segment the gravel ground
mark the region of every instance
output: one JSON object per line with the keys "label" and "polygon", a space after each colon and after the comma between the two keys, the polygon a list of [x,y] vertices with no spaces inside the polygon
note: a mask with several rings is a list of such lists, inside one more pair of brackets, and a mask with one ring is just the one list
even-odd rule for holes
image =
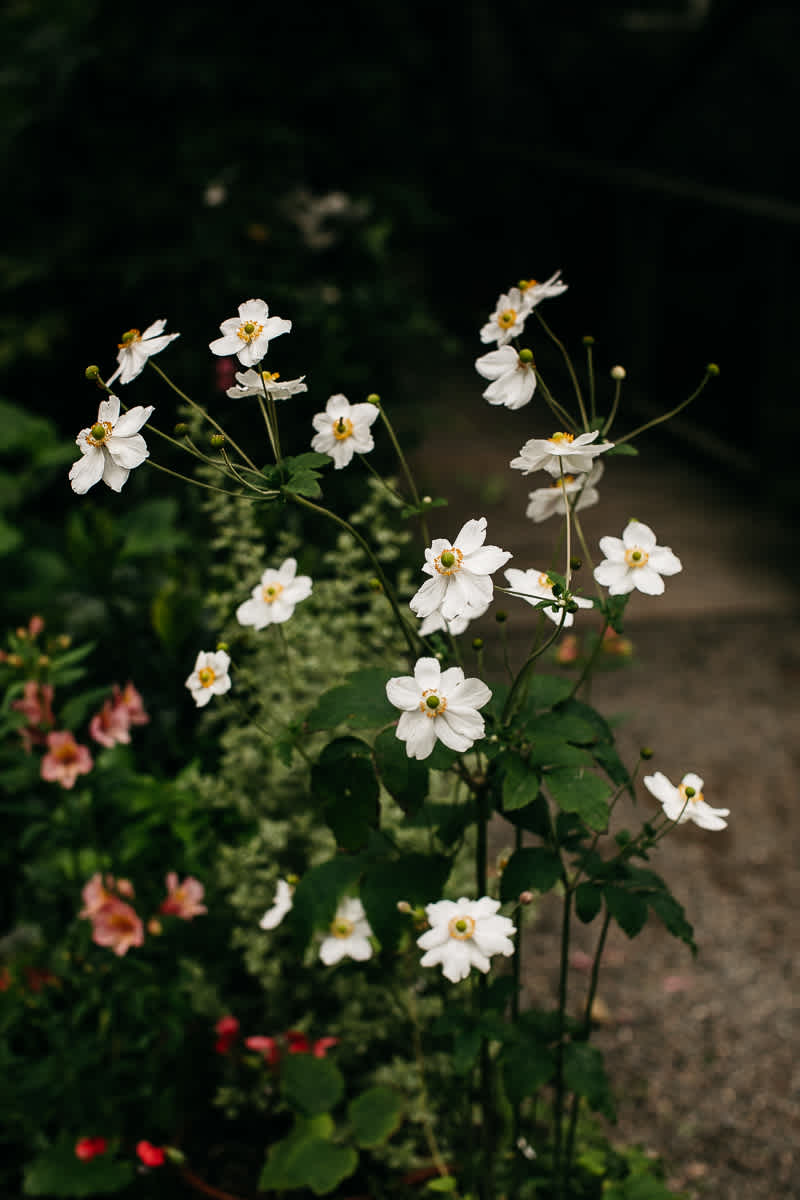
{"label": "gravel ground", "polygon": [[[609,459],[599,505],[582,514],[590,551],[604,532],[618,535],[631,514],[653,526],[661,544],[670,544],[685,564],[683,573],[668,580],[664,597],[633,596],[625,630],[636,648],[632,666],[596,676],[591,699],[603,713],[626,716],[618,734],[627,762],[635,761],[641,744],[655,749],[649,769],[662,771],[676,783],[689,770],[702,775],[709,804],[730,809],[729,828],[717,833],[684,824],[660,845],[651,864],[666,879],[694,923],[698,957],[652,922],[634,942],[616,928],[607,946],[596,1006],[598,1045],[604,1050],[620,1117],[611,1137],[642,1144],[666,1157],[671,1185],[694,1197],[747,1200],[800,1197],[794,1170],[800,1165],[800,1068],[797,1064],[800,929],[795,919],[800,891],[795,812],[800,771],[800,613],[797,572],[792,576],[794,528],[778,515],[758,508],[757,487],[723,481],[681,447],[652,441],[638,458]],[[480,399],[481,381],[470,375],[433,382],[427,432],[414,464],[426,490],[450,498],[450,506],[431,514],[431,535],[453,538],[465,518],[486,515],[490,541],[514,552],[513,566],[546,568],[556,531],[554,521],[535,526],[523,516],[529,491],[545,482],[543,476],[524,477],[506,467],[526,438],[551,434],[548,415],[536,403],[516,413],[491,409]],[[553,1005],[558,967],[558,901],[550,895],[531,924],[523,973],[530,1002]],[[576,1012],[589,980],[586,962],[599,928],[578,926],[574,939],[570,985]],[[508,597],[510,650],[517,662],[528,642],[535,614]],[[620,826],[659,809],[641,785],[637,813],[619,811]],[[474,631],[494,640],[497,630],[490,613]],[[585,570],[584,589],[591,594],[591,574]]]}

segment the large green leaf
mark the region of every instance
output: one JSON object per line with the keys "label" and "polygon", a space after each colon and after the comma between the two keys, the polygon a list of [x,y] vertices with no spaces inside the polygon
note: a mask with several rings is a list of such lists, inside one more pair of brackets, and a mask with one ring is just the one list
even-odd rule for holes
{"label": "large green leaf", "polygon": [[542,735],[536,734],[530,750],[528,761],[531,767],[540,766],[544,767],[561,766],[591,766],[594,760],[590,751],[582,747],[574,745],[565,739],[548,734]]}
{"label": "large green leaf", "polygon": [[648,914],[648,905],[646,899],[628,889],[611,885],[607,885],[603,890],[604,898],[609,912],[629,938],[633,938],[640,932],[647,920]]}
{"label": "large green leaf", "polygon": [[551,889],[561,877],[562,869],[559,855],[554,851],[546,847],[523,847],[513,853],[501,876],[501,901],[506,902],[516,900],[522,891],[534,891],[545,892]]}
{"label": "large green leaf", "polygon": [[595,884],[588,882],[581,882],[575,890],[575,907],[578,918],[585,923],[590,923],[597,915],[602,908],[603,898],[603,893]]}
{"label": "large green leaf", "polygon": [[405,743],[398,739],[394,727],[382,731],[375,740],[374,752],[377,769],[384,786],[405,813],[411,815],[417,812],[427,796],[429,784],[429,770],[426,762],[413,759],[408,756]]}
{"label": "large green leaf", "polygon": [[362,855],[346,855],[342,854],[307,871],[299,881],[293,897],[293,906],[285,921],[287,928],[293,931],[300,951],[307,945],[315,929],[327,929],[334,917],[339,900],[358,878],[363,868],[364,862]]}
{"label": "large green leaf", "polygon": [[343,1180],[353,1173],[357,1165],[358,1155],[352,1147],[341,1147],[331,1140],[334,1128],[332,1119],[326,1113],[310,1118],[297,1117],[294,1128],[288,1137],[271,1146],[259,1182],[259,1190],[282,1192],[293,1189],[310,1188],[317,1196],[333,1192]]}
{"label": "large green leaf", "polygon": [[345,684],[336,687],[323,694],[306,720],[306,727],[311,732],[335,728],[340,725],[346,725],[353,729],[374,729],[388,724],[399,716],[386,697],[386,684],[391,675],[387,671],[375,668],[368,668],[353,673]]}
{"label": "large green leaf", "polygon": [[397,902],[404,899],[414,906],[422,906],[440,899],[451,868],[451,860],[441,855],[427,855],[420,853],[409,853],[393,859],[382,859],[370,865],[366,872],[360,888],[360,895],[371,927],[384,950],[394,948],[409,923],[409,916],[398,912]]}
{"label": "large green leaf", "polygon": [[63,1139],[38,1157],[25,1169],[23,1191],[25,1195],[56,1197],[82,1197],[114,1193],[126,1187],[134,1178],[134,1168],[131,1162],[114,1160],[109,1154],[101,1155],[87,1161],[79,1160],[75,1154],[75,1139]]}
{"label": "large green leaf", "polygon": [[336,739],[325,747],[311,773],[311,786],[314,799],[322,809],[326,820],[341,847],[356,851],[366,845],[371,830],[379,825],[379,785],[375,774],[370,746],[359,739],[349,736]]}
{"label": "large green leaf", "polygon": [[555,801],[564,812],[575,813],[591,828],[596,831],[603,831],[608,826],[608,807],[607,798],[611,795],[612,789],[606,781],[588,772],[585,768],[560,767],[548,772],[545,780],[547,788]]}
{"label": "large green leaf", "polygon": [[403,1099],[394,1089],[384,1086],[376,1086],[367,1090],[348,1104],[347,1114],[352,1126],[354,1139],[359,1147],[372,1148],[382,1144],[394,1133],[401,1123],[403,1112]]}
{"label": "large green leaf", "polygon": [[539,791],[540,774],[529,766],[528,762],[512,751],[506,751],[497,758],[495,769],[499,767],[502,771],[502,796],[503,812],[508,813],[525,807],[534,801]]}
{"label": "large green leaf", "polygon": [[610,1087],[603,1063],[603,1056],[598,1049],[582,1041],[573,1041],[566,1045],[564,1051],[564,1078],[567,1088],[586,1098],[592,1110],[602,1112],[610,1121],[616,1121],[616,1116]]}
{"label": "large green leaf", "polygon": [[293,1109],[298,1110],[305,1116],[311,1117],[330,1112],[344,1095],[344,1076],[329,1058],[318,1058],[310,1054],[296,1054],[287,1056],[282,1062],[280,1086],[283,1096]]}
{"label": "large green leaf", "polygon": [[520,1038],[504,1048],[502,1059],[503,1080],[509,1100],[513,1103],[520,1103],[528,1097],[534,1095],[552,1078],[556,1064],[555,1053],[546,1043],[523,1034]]}

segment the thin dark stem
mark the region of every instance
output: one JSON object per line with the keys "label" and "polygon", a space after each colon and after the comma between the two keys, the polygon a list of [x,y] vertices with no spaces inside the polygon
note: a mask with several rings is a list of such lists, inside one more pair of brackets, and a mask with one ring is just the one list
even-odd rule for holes
{"label": "thin dark stem", "polygon": [[707,372],[700,384],[690,396],[666,413],[647,422],[615,441],[615,445],[623,445],[646,430],[670,419],[687,406],[702,393],[710,379],[715,376],[713,372]]}
{"label": "thin dark stem", "polygon": [[585,432],[589,430],[589,422],[579,382],[571,360],[565,346],[546,323],[537,309],[536,315],[542,327],[553,342],[559,348],[571,379],[578,403]]}
{"label": "thin dark stem", "polygon": [[148,359],[148,365],[154,369],[173,391],[196,411],[216,429],[218,433],[222,434],[249,467],[258,472],[256,465],[249,457],[214,419],[206,411],[179,388],[172,381],[152,359]]}
{"label": "thin dark stem", "polygon": [[[386,428],[406,479],[410,493],[416,506],[419,507],[421,503],[418,491],[412,474],[390,421],[382,405],[379,402],[378,407],[383,422]],[[430,544],[430,537],[426,518],[423,512],[419,514],[420,527],[426,546]]]}
{"label": "thin dark stem", "polygon": [[564,1060],[568,973],[572,893],[564,879],[565,890],[562,923],[558,997],[558,1043],[556,1053],[556,1064],[554,1110],[554,1148],[553,1171],[554,1197],[563,1196],[561,1165],[562,1161],[564,1100]]}

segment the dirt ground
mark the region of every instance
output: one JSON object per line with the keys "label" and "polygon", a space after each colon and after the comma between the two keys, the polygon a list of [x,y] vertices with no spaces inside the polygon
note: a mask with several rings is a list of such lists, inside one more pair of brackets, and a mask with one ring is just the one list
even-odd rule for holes
{"label": "dirt ground", "polygon": [[[676,783],[689,770],[702,775],[709,804],[731,809],[728,829],[718,833],[684,824],[660,845],[650,865],[666,878],[694,924],[698,957],[653,922],[632,942],[617,928],[608,943],[598,992],[596,1041],[605,1053],[620,1115],[611,1137],[641,1144],[665,1156],[671,1186],[708,1200],[770,1200],[800,1197],[800,1067],[796,1049],[800,1036],[800,927],[796,919],[800,890],[796,809],[800,771],[800,610],[796,569],[791,578],[793,528],[778,514],[759,508],[757,485],[724,479],[681,447],[650,440],[639,458],[609,459],[599,505],[583,513],[587,542],[595,555],[598,536],[620,533],[630,515],[654,526],[659,543],[672,546],[685,570],[668,581],[664,597],[633,596],[626,628],[636,650],[631,667],[596,676],[591,699],[606,715],[623,715],[619,739],[630,763],[644,744],[655,750],[649,769],[662,771]],[[439,385],[416,467],[430,492],[451,497],[450,506],[433,514],[431,535],[453,538],[465,518],[487,516],[490,541],[514,552],[514,567],[544,569],[549,562],[556,522],[534,526],[524,515],[528,492],[545,481],[507,470],[525,439],[553,432],[543,405],[512,412],[484,405],[477,375]],[[552,1005],[558,969],[558,902],[548,897],[531,927],[522,968],[530,1002]],[[587,961],[599,928],[578,926],[574,937],[570,986],[576,1012],[588,985]],[[511,656],[520,658],[529,639],[534,613],[508,597]],[[637,811],[615,813],[615,828],[659,811],[655,799],[639,784]],[[475,631],[492,640],[498,628],[489,614]],[[592,594],[589,570],[583,588]]]}

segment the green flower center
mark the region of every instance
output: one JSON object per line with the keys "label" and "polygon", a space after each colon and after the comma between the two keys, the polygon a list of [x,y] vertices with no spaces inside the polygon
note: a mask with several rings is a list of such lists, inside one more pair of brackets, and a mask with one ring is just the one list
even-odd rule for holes
{"label": "green flower center", "polygon": [[475,923],[474,919],[468,916],[459,916],[451,919],[448,926],[449,936],[457,940],[467,940],[471,938],[474,932],[475,927]]}
{"label": "green flower center", "polygon": [[353,425],[350,419],[340,416],[333,424],[333,434],[336,440],[340,441],[344,440],[353,434]]}
{"label": "green flower center", "polygon": [[134,342],[141,340],[141,335],[139,329],[132,329],[122,334],[122,340],[118,347],[119,349],[126,348]]}
{"label": "green flower center", "polygon": [[463,562],[463,554],[456,546],[445,550],[434,559],[434,568],[439,574],[448,575],[452,575],[460,570]]}
{"label": "green flower center", "polygon": [[283,590],[283,586],[278,583],[273,583],[262,588],[262,598],[265,603],[272,604],[279,596]]}
{"label": "green flower center", "polygon": [[111,422],[105,422],[97,421],[90,429],[86,439],[90,445],[97,446],[103,445],[112,432],[112,427]]}
{"label": "green flower center", "polygon": [[211,686],[215,680],[216,676],[214,671],[211,667],[207,666],[198,670],[198,678],[200,683],[203,688],[207,688]]}
{"label": "green flower center", "polygon": [[517,317],[517,311],[513,308],[509,308],[498,314],[497,321],[501,328],[505,330],[509,329],[515,324]]}
{"label": "green flower center", "polygon": [[243,341],[249,344],[257,338],[263,331],[263,325],[252,321],[247,321],[241,325],[237,332],[237,336]]}
{"label": "green flower center", "polygon": [[333,936],[340,939],[348,938],[354,933],[354,923],[338,916],[332,923],[330,927],[330,931]]}
{"label": "green flower center", "polygon": [[435,695],[429,695],[426,700],[427,706],[431,709],[437,709],[440,705],[441,702],[439,697]]}
{"label": "green flower center", "polygon": [[629,548],[625,552],[625,561],[629,567],[636,568],[646,565],[649,558],[649,554],[638,546]]}

